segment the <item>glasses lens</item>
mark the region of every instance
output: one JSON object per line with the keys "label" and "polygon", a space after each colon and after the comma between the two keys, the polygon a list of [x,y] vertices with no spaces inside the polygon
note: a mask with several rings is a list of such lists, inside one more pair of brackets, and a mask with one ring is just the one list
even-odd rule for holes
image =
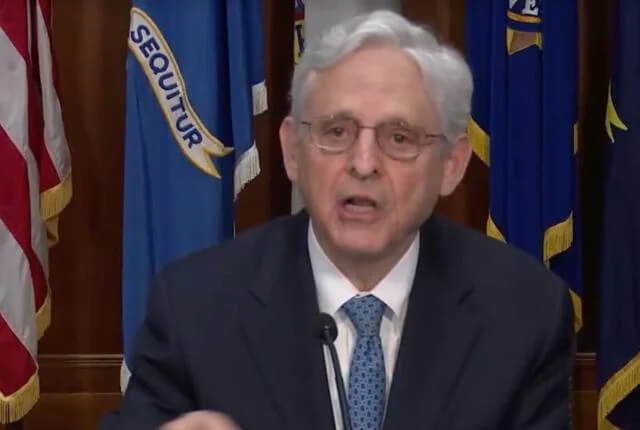
{"label": "glasses lens", "polygon": [[339,151],[346,149],[352,144],[356,137],[358,127],[354,119],[347,118],[332,118],[319,120],[313,123],[312,131],[320,146],[328,150]]}
{"label": "glasses lens", "polygon": [[378,131],[378,137],[380,140],[380,144],[386,153],[393,158],[407,159],[415,157],[419,153],[420,137],[420,133],[416,130],[403,124],[391,123],[384,123],[379,126]]}

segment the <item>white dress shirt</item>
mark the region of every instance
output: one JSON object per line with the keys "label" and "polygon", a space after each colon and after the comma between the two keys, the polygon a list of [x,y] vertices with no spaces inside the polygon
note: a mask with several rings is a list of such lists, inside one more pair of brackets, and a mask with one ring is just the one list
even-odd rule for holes
{"label": "white dress shirt", "polygon": [[[319,310],[332,316],[336,321],[338,332],[335,344],[346,391],[348,392],[349,369],[352,353],[356,343],[357,331],[347,314],[341,309],[342,305],[354,296],[372,294],[386,304],[381,323],[380,334],[384,358],[386,378],[386,400],[388,397],[407,309],[409,295],[415,275],[419,249],[419,233],[406,252],[386,276],[369,292],[360,292],[329,258],[321,247],[310,222],[308,232],[308,244],[310,259],[318,297]],[[343,429],[338,393],[332,364],[328,347],[324,346],[327,376],[331,399],[337,430]]]}

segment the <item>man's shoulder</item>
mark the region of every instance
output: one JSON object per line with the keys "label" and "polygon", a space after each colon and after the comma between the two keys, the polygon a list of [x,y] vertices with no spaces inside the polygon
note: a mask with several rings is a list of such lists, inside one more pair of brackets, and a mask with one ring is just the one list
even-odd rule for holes
{"label": "man's shoulder", "polygon": [[185,293],[192,289],[221,292],[227,289],[240,289],[257,275],[287,259],[300,245],[307,224],[304,214],[277,218],[240,234],[234,238],[190,254],[169,264],[157,277],[159,282],[171,287],[178,284],[181,291]]}
{"label": "man's shoulder", "polygon": [[492,238],[481,232],[440,217],[435,217],[432,221],[434,225],[433,230],[438,231],[440,248],[445,250],[447,265],[455,278],[463,282],[468,282],[473,285],[475,293],[479,300],[489,306],[503,304],[522,308],[533,309],[537,306],[547,307],[552,304],[558,304],[567,294],[567,286],[563,281],[532,256],[515,247]]}

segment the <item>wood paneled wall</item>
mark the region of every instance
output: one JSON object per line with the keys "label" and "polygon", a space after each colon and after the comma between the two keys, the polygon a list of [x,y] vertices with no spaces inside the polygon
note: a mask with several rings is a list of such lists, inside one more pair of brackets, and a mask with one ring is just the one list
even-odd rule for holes
{"label": "wood paneled wall", "polygon": [[[24,429],[70,430],[94,428],[101,413],[117,407],[119,400],[119,369],[121,357],[121,246],[126,44],[131,0],[55,0],[53,11],[53,41],[58,63],[64,119],[73,158],[74,198],[61,217],[61,242],[51,253],[51,280],[54,300],[52,324],[41,344],[41,367],[42,399],[24,422]],[[580,354],[576,364],[574,410],[576,429],[595,429],[596,394],[595,371],[595,302],[598,273],[602,167],[603,124],[608,76],[610,0],[599,2],[578,0],[580,15],[580,167],[584,224],[584,247],[586,296],[584,302],[585,326],[580,337]],[[266,72],[269,93],[269,110],[256,120],[257,139],[261,157],[262,174],[242,192],[236,205],[238,215],[237,226],[240,231],[289,211],[290,188],[283,169],[277,134],[278,125],[288,110],[287,91],[292,68],[292,8],[289,1],[264,0]],[[455,194],[439,203],[437,211],[479,229],[484,229],[488,207],[488,173],[484,165],[474,157],[465,180]],[[413,20],[430,24],[445,39],[464,52],[464,0],[403,0],[403,13]]]}

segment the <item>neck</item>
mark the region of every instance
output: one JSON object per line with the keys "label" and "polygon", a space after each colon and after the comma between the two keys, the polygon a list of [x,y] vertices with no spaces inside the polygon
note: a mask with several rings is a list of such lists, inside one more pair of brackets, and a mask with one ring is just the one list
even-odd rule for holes
{"label": "neck", "polygon": [[339,269],[359,291],[363,292],[370,291],[388,274],[398,261],[398,260],[391,262],[371,263],[361,264],[342,261],[339,263],[334,263]]}
{"label": "neck", "polygon": [[328,257],[359,291],[364,292],[372,290],[395,266],[404,255],[415,239],[415,234],[397,246],[392,250],[382,255],[356,255],[337,252],[330,247],[323,243],[319,237],[317,238],[320,245]]}

